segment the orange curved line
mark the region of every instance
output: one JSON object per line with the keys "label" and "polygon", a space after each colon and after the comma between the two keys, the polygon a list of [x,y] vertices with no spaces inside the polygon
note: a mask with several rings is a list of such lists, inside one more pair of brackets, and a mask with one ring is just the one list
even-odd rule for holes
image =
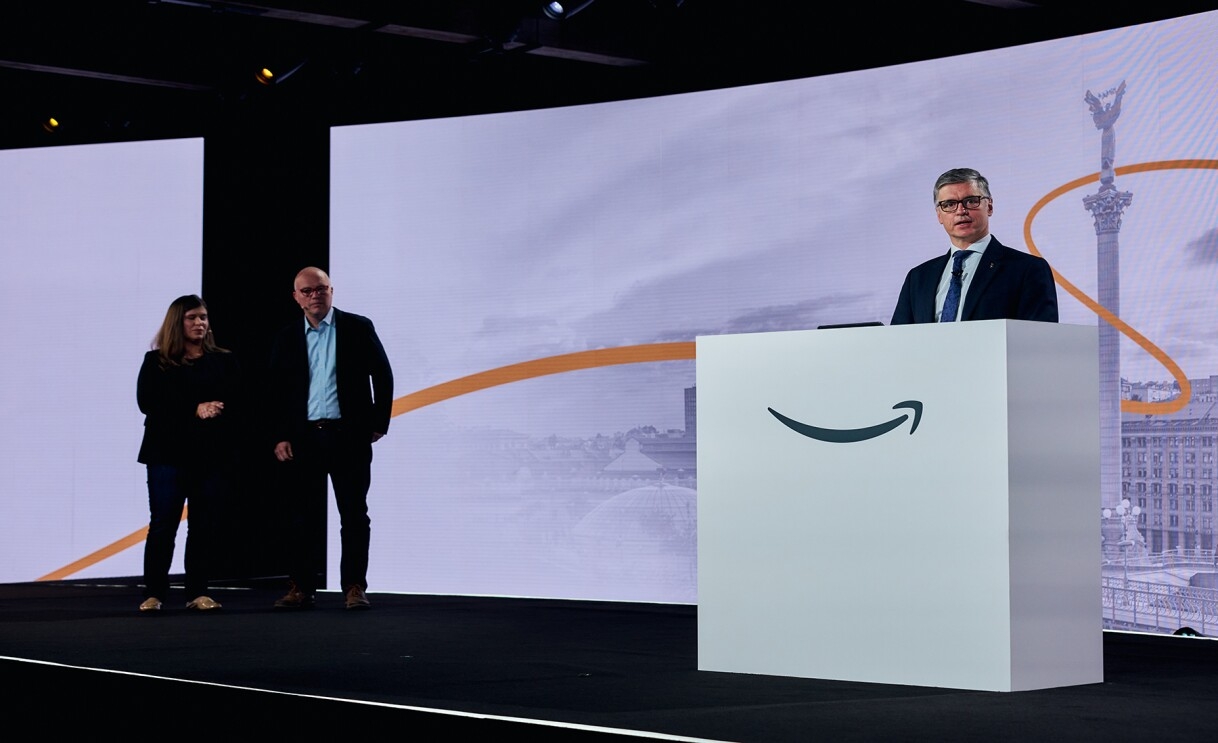
{"label": "orange curved line", "polygon": [[[676,360],[691,360],[695,358],[696,343],[688,341],[627,346],[585,351],[540,358],[483,371],[420,390],[394,400],[391,415],[396,416],[445,400],[492,387],[522,380],[571,371],[626,364]],[[40,581],[59,580],[104,560],[144,540],[148,530],[146,526],[135,532],[36,580]],[[183,521],[188,512],[183,509]]]}
{"label": "orange curved line", "polygon": [[583,351],[536,359],[495,368],[463,377],[422,389],[394,400],[391,415],[396,416],[452,398],[496,386],[543,376],[578,370],[626,364],[678,360],[691,360],[695,358],[696,343],[691,341],[627,346]]}
{"label": "orange curved line", "polygon": [[[1146,351],[1171,373],[1181,390],[1180,396],[1172,400],[1157,403],[1126,400],[1121,400],[1121,410],[1128,413],[1152,415],[1175,412],[1185,407],[1191,399],[1191,384],[1178,364],[1156,345],[1109,310],[1085,294],[1056,270],[1052,269],[1055,281],[1069,293],[1107,322]],[[1028,213],[1024,225],[1024,236],[1030,252],[1035,255],[1042,256],[1032,238],[1032,223],[1039,212],[1052,201],[1070,191],[1100,180],[1097,172],[1066,183],[1051,191],[1039,200]],[[1200,159],[1154,161],[1118,167],[1114,173],[1121,175],[1163,170],[1186,169],[1218,169],[1218,160]]]}
{"label": "orange curved line", "polygon": [[[79,571],[105,560],[145,540],[149,528],[146,524],[144,527],[69,564],[34,580],[37,581],[48,581],[64,579]],[[181,521],[186,521],[188,513],[188,508],[184,506]]]}

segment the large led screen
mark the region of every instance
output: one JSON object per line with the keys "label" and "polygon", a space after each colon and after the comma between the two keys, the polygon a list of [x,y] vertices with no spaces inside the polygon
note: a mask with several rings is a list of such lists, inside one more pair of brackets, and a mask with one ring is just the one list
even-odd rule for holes
{"label": "large led screen", "polygon": [[[173,298],[200,291],[203,140],[173,140],[0,151],[0,218],[6,265],[0,301],[6,359],[0,370],[0,422],[3,426],[3,516],[0,520],[0,582],[141,575],[143,531],[149,521],[145,468],[136,462],[144,421],[135,403],[136,379],[142,359]],[[173,570],[181,572],[181,549]]]}
{"label": "large led screen", "polygon": [[[1215,430],[1212,417],[1218,361],[1214,318],[1218,280],[1218,47],[1218,13],[976,54],[810,79],[572,108],[337,128],[332,131],[331,269],[336,306],[373,318],[395,368],[397,406],[389,435],[374,447],[372,589],[377,590],[696,603],[696,448],[693,340],[700,335],[814,328],[821,325],[889,320],[906,271],[949,247],[932,205],[932,183],[946,169],[971,166],[989,178],[993,196],[992,232],[1000,241],[1047,257],[1057,273],[1062,322],[1100,327],[1111,335],[1099,367],[1113,398],[1104,441],[1107,482],[1096,504],[1096,560],[1104,560],[1106,626],[1173,629],[1191,621],[1180,608],[1192,574],[1212,569]],[[1193,425],[1196,439],[1160,437],[1163,471],[1121,465],[1131,427]]]}

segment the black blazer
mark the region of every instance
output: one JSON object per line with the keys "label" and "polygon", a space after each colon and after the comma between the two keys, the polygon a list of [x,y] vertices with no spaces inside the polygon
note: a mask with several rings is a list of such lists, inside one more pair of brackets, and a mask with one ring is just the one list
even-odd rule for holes
{"label": "black blazer", "polygon": [[[393,376],[389,360],[369,318],[335,309],[333,318],[336,332],[336,370],[339,404],[345,430],[358,433],[387,433],[389,425],[393,396]],[[307,419],[309,372],[304,324],[302,317],[279,331],[272,348],[269,363],[272,436],[275,442],[293,440]]]}
{"label": "black blazer", "polygon": [[[207,353],[191,363],[161,369],[158,350],[151,350],[145,354],[137,379],[137,401],[139,408],[145,415],[144,432],[137,460],[145,464],[163,464],[205,469],[230,464],[236,456],[243,405],[241,376],[236,354],[224,352]],[[220,416],[204,420],[197,417],[198,403],[220,400],[226,404]]]}
{"label": "black blazer", "polygon": [[[1043,258],[1004,246],[992,236],[970,283],[960,317],[961,321],[1000,319],[1009,319],[1058,322],[1058,311],[1056,289],[1051,269]],[[922,263],[909,271],[902,287],[891,321],[892,325],[935,322],[936,292],[949,258],[947,253]]]}

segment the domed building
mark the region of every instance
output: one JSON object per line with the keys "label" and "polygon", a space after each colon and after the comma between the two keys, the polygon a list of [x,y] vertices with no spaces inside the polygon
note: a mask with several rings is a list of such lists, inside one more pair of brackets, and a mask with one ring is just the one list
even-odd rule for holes
{"label": "domed building", "polygon": [[610,594],[620,600],[671,602],[675,603],[696,602],[697,495],[695,490],[662,482],[654,482],[615,495],[594,508],[573,527],[571,535],[572,546],[590,569],[589,580],[600,594]]}

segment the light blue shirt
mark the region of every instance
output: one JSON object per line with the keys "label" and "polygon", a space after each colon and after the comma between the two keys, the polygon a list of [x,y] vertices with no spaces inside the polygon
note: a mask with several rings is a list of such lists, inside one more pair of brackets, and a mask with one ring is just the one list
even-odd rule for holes
{"label": "light blue shirt", "polygon": [[948,261],[940,281],[936,295],[936,322],[940,321],[940,317],[950,283],[954,256],[960,250],[967,250],[974,251],[972,255],[966,256],[962,263],[962,285],[958,308],[957,320],[963,310],[968,290],[977,268],[981,262],[981,257],[989,243],[992,236],[988,234],[980,240],[966,248],[961,249],[951,245]]}
{"label": "light blue shirt", "polygon": [[336,375],[336,329],[333,322],[334,311],[333,307],[319,323],[317,328],[313,328],[305,317],[305,335],[310,373],[308,405],[308,420],[337,419],[341,418],[341,411],[339,406]]}

